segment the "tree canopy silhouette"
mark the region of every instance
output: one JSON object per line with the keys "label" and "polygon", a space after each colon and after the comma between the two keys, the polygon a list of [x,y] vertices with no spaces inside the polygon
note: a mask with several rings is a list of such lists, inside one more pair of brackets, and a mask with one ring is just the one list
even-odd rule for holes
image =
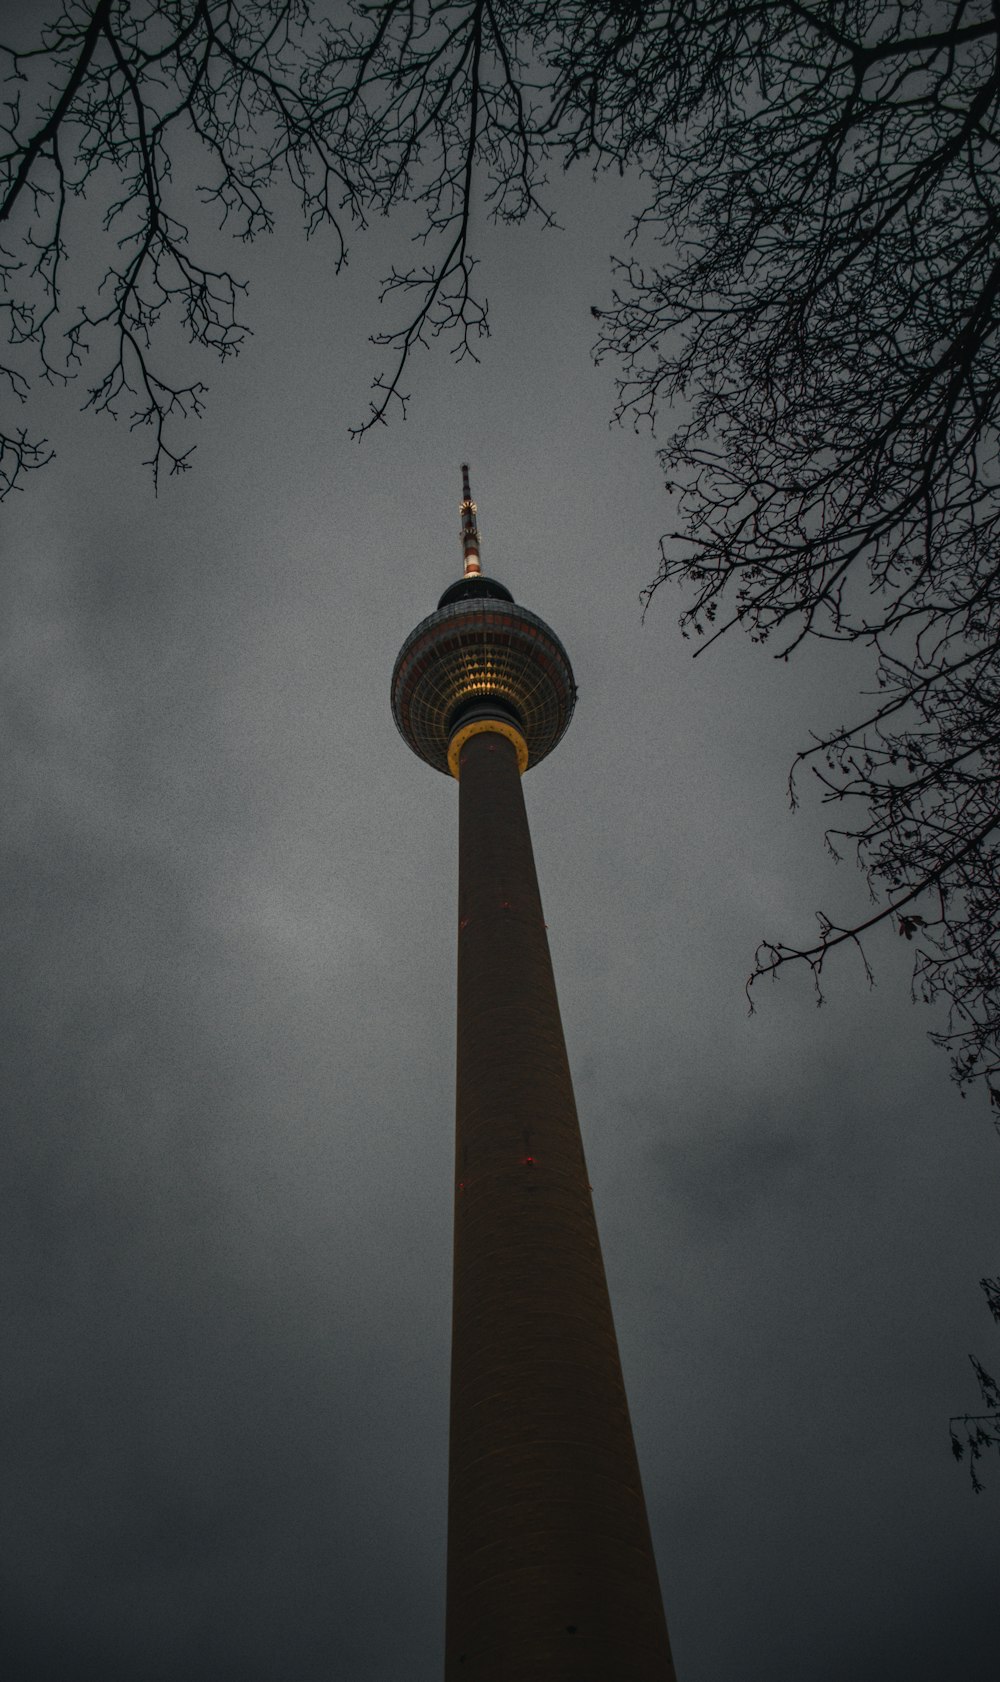
{"label": "tree canopy silhouette", "polygon": [[[383,303],[400,314],[374,341],[387,355],[359,434],[404,406],[413,347],[441,338],[458,358],[475,354],[489,322],[472,249],[475,216],[552,221],[559,206],[546,175],[572,166],[628,172],[645,190],[598,320],[597,356],[614,359],[619,375],[618,417],[655,430],[676,516],[648,594],[673,581],[689,593],[681,624],[706,643],[739,625],[785,660],[811,636],[871,649],[878,691],[866,711],[811,739],[797,759],[841,816],[829,844],[854,851],[874,894],[871,916],[847,925],[822,915],[813,943],[763,942],[751,981],[804,961],[819,987],[830,952],[888,921],[915,947],[914,992],[947,1008],[940,1030],[962,1088],[980,1077],[1000,1104],[1000,854],[1000,571],[998,533],[1000,10],[995,0],[749,0],[382,0],[324,9],[299,0],[104,0],[66,5],[35,46],[6,47],[7,109],[0,216],[12,356],[4,371],[9,396],[27,398],[32,370],[57,383],[79,372],[89,351],[106,358],[85,400],[152,431],[154,473],[188,464],[175,424],[202,406],[203,384],[165,372],[155,354],[164,323],[180,321],[192,340],[224,357],[241,344],[240,285],[227,270],[193,254],[174,188],[175,145],[194,139],[208,165],[201,201],[244,241],[271,225],[270,192],[283,174],[297,190],[308,229],[330,228],[341,263],[348,229],[408,201],[420,214],[415,261],[401,260],[384,282]],[[59,290],[70,227],[81,192],[100,193],[113,258],[90,303],[66,320]],[[1,492],[46,458],[44,440],[15,427],[4,435]]]}

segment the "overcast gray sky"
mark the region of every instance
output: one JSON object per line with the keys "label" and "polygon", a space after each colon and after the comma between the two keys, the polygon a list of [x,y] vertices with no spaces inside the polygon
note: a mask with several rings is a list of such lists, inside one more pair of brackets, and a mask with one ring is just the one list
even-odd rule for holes
{"label": "overcast gray sky", "polygon": [[835,651],[804,651],[790,670],[732,638],[695,663],[675,626],[681,600],[658,595],[643,626],[638,600],[668,518],[650,439],[608,429],[613,377],[590,364],[591,319],[625,215],[622,187],[573,188],[564,233],[481,236],[495,336],[477,368],[418,358],[411,421],[349,444],[378,356],[366,343],[392,225],[335,282],[324,246],[303,247],[290,219],[244,265],[256,337],[237,364],[215,371],[192,473],[153,499],[135,439],[52,401],[46,419],[59,459],[3,510],[4,841],[4,1436],[10,1463],[2,1512],[5,1675],[31,1682],[430,1682],[441,1675],[447,1428],[457,789],[407,752],[388,713],[388,682],[397,646],[458,570],[459,462],[471,461],[487,568],[554,626],[574,660],[581,698],[568,738],[525,787],[677,1668],[684,1682],[959,1682],[992,1672],[1000,1642],[995,1560],[1000,1466],[977,1500],[948,1454],[947,1416],[977,1402],[967,1351],[1000,1365],[978,1278],[996,1269],[997,1144],[981,1099],[961,1103],[908,995],[907,947],[890,936],[872,944],[878,989],[844,956],[818,1012],[804,978],[787,974],[747,1020],[742,984],[760,936],[809,934],[816,906],[841,915],[864,902],[859,877],[823,855],[819,812],[787,813],[784,776],[808,729],[843,721],[866,669]]}

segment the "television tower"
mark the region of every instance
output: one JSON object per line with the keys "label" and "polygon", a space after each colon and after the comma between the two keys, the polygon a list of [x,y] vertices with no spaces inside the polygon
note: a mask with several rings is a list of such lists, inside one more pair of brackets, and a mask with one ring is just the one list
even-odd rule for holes
{"label": "television tower", "polygon": [[392,711],[401,734],[420,759],[459,781],[458,1023],[454,1277],[445,1682],[676,1682],[673,1668],[573,1093],[521,784],[521,775],[554,749],[569,724],[577,694],[568,656],[553,631],[481,570],[477,512],[464,465],[461,525],[464,572],[403,643],[392,675]]}

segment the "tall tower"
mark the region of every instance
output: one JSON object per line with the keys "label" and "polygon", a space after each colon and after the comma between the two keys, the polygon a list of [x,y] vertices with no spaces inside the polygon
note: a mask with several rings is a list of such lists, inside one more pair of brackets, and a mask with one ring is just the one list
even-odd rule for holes
{"label": "tall tower", "polygon": [[557,745],[569,723],[577,693],[567,653],[549,627],[481,571],[476,509],[463,466],[462,539],[465,572],[403,643],[392,678],[392,711],[402,735],[418,757],[459,781],[458,1025],[454,1281],[445,1682],[675,1682],[574,1099],[520,778]]}

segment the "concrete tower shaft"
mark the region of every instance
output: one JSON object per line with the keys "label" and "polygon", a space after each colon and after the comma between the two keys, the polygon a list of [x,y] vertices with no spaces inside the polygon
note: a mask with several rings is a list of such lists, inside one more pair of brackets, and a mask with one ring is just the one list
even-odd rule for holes
{"label": "concrete tower shaft", "polygon": [[456,1208],[449,1498],[446,1682],[666,1682],[674,1675],[564,1041],[515,749],[504,736],[483,732],[466,741],[460,752],[460,841]]}

